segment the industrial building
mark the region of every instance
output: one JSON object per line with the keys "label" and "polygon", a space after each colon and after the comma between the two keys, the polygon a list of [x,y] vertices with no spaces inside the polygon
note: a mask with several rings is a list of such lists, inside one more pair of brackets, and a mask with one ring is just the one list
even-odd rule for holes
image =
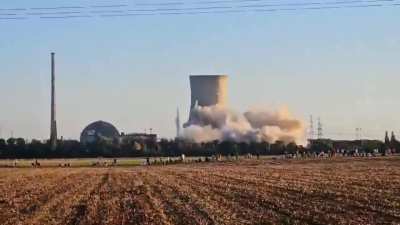
{"label": "industrial building", "polygon": [[157,140],[157,135],[155,134],[137,133],[133,133],[127,134],[122,133],[120,137],[122,142],[132,142],[136,141],[141,142],[156,142]]}
{"label": "industrial building", "polygon": [[96,142],[100,140],[110,141],[108,142],[118,141],[120,135],[118,129],[110,123],[102,121],[97,121],[88,125],[81,133],[80,139],[81,143],[86,144],[88,144]]}
{"label": "industrial building", "polygon": [[131,145],[134,149],[139,150],[143,150],[150,146],[151,147],[156,145],[157,141],[157,134],[137,133],[131,133],[127,134],[119,132],[115,126],[110,123],[103,121],[97,121],[90,124],[86,127],[84,129],[81,133],[80,140],[82,144],[90,144],[95,143],[101,140],[110,143],[114,144]]}
{"label": "industrial building", "polygon": [[[190,78],[191,98],[191,102],[188,122],[183,125],[186,127],[195,124],[198,122],[195,111],[196,107],[207,107],[212,106],[225,107],[227,104],[227,99],[228,95],[227,93],[228,75],[191,75]],[[157,144],[157,134],[137,133],[120,133],[115,126],[110,123],[102,121],[97,121],[88,125],[81,133],[80,140],[82,144],[89,144],[94,143],[100,140],[104,140],[107,142],[117,144],[134,146],[134,149],[142,150],[149,146]],[[179,110],[177,114],[176,124],[177,128],[177,136],[179,139],[180,133],[180,127]]]}
{"label": "industrial building", "polygon": [[157,144],[157,136],[156,134],[138,133],[134,133],[126,134],[122,133],[120,137],[120,143],[124,145],[129,145],[133,147],[133,149],[138,150],[145,150],[149,148],[154,148]]}
{"label": "industrial building", "polygon": [[191,100],[191,104],[190,108],[189,119],[187,123],[183,126],[186,127],[196,123],[193,117],[193,110],[199,106],[203,107],[208,106],[216,106],[225,107],[227,103],[227,91],[228,75],[190,75]]}

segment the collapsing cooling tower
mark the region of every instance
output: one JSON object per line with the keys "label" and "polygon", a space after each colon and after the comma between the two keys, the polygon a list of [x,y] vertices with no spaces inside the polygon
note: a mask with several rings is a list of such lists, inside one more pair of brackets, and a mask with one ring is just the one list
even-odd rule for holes
{"label": "collapsing cooling tower", "polygon": [[190,75],[191,99],[191,106],[190,108],[189,121],[183,126],[186,127],[197,123],[193,117],[193,110],[198,106],[204,107],[207,106],[218,106],[225,107],[227,102],[227,83],[228,75]]}

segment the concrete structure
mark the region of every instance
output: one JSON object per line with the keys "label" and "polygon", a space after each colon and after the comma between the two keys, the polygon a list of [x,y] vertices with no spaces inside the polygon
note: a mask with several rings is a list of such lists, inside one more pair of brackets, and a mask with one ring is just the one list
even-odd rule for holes
{"label": "concrete structure", "polygon": [[82,132],[80,138],[81,143],[86,144],[95,143],[96,141],[103,140],[109,142],[119,142],[119,139],[120,135],[118,130],[111,124],[107,122],[101,121],[96,121],[96,122],[89,124]]}
{"label": "concrete structure", "polygon": [[146,151],[149,149],[153,149],[153,150],[157,148],[157,135],[155,134],[138,133],[134,133],[126,134],[122,133],[120,137],[120,140],[123,145],[127,145],[131,146],[133,150],[140,151]]}
{"label": "concrete structure", "polygon": [[189,121],[185,125],[185,127],[193,123],[192,119],[192,112],[195,107],[200,106],[219,106],[224,107],[227,103],[227,89],[228,75],[190,75],[191,99],[191,104],[190,108]]}
{"label": "concrete structure", "polygon": [[102,121],[97,121],[90,124],[81,132],[80,141],[83,144],[92,144],[101,141],[116,145],[129,146],[134,150],[141,150],[145,151],[149,149],[157,149],[157,134],[137,133],[128,133],[130,134],[120,133],[117,128],[110,123]]}
{"label": "concrete structure", "polygon": [[212,106],[216,105],[225,106],[227,102],[227,83],[228,77],[225,75],[190,75],[191,99],[191,109],[193,109],[196,105],[201,106]]}
{"label": "concrete structure", "polygon": [[55,91],[55,58],[54,60],[55,53],[51,53],[51,114],[50,141],[51,149],[54,150],[56,149],[57,145],[57,127],[56,118]]}
{"label": "concrete structure", "polygon": [[177,110],[176,120],[175,118],[176,128],[176,137],[177,139],[180,138],[181,134],[181,124],[180,120],[179,107]]}
{"label": "concrete structure", "polygon": [[120,137],[122,142],[127,142],[125,143],[133,142],[137,142],[144,143],[149,142],[156,143],[157,141],[157,134],[136,133],[134,133],[126,134],[122,133]]}

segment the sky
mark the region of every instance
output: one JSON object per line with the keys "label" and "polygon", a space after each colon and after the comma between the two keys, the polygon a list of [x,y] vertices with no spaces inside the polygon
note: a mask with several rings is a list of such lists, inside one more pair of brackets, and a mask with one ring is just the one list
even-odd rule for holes
{"label": "sky", "polygon": [[[66,139],[78,139],[81,131],[90,123],[99,120],[107,121],[115,125],[120,132],[142,132],[151,129],[162,137],[172,138],[176,134],[174,120],[178,106],[182,122],[187,121],[190,103],[189,74],[229,74],[229,106],[240,113],[254,106],[274,109],[285,106],[308,126],[309,116],[320,117],[325,137],[355,139],[355,128],[362,128],[362,137],[383,139],[385,129],[400,134],[400,109],[398,88],[400,84],[400,6],[396,0],[374,3],[356,3],[351,7],[335,9],[304,10],[300,3],[330,2],[326,0],[275,0],[206,2],[200,0],[146,1],[122,0],[118,1],[36,0],[2,0],[0,4],[0,137],[7,138],[11,135],[28,139],[45,139],[49,137],[50,121],[50,52],[56,52],[56,94],[58,134]],[[167,15],[161,14],[169,11],[138,11],[133,14],[153,14],[147,15],[104,17],[100,16],[106,14],[126,14],[126,10],[180,9],[185,13],[197,7],[232,7],[232,12]],[[41,18],[55,15],[31,15],[40,12],[67,12],[80,11],[80,15],[92,16],[81,18]],[[85,7],[77,9],[57,8],[71,6]],[[358,7],[373,4],[382,4],[375,7]],[[2,19],[11,17],[23,17],[24,19]],[[265,6],[265,4],[282,4],[279,6]],[[9,11],[19,7],[26,10]],[[271,8],[280,10],[256,11]],[[221,8],[207,11],[225,11]],[[282,10],[292,8],[298,10]]]}

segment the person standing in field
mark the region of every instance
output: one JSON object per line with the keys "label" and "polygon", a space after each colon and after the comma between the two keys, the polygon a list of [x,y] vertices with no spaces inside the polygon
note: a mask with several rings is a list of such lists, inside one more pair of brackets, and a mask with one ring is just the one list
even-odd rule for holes
{"label": "person standing in field", "polygon": [[181,160],[183,163],[185,159],[185,155],[183,153],[181,156]]}

